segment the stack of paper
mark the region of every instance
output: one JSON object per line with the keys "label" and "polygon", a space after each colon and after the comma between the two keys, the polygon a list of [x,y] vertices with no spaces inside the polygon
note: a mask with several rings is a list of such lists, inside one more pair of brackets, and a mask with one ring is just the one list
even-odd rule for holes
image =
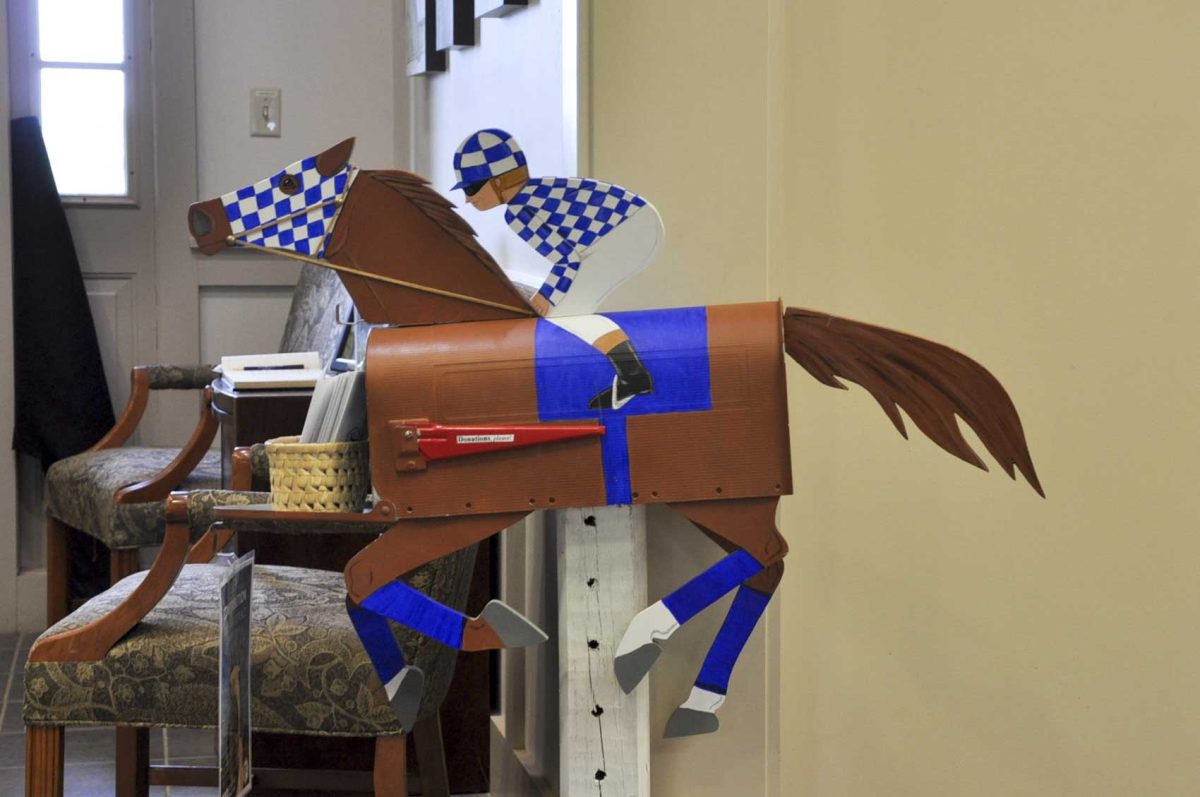
{"label": "stack of paper", "polygon": [[313,387],[323,377],[324,371],[321,364],[320,355],[316,352],[289,353],[226,356],[222,358],[217,370],[221,372],[223,380],[233,389],[246,390]]}
{"label": "stack of paper", "polygon": [[364,440],[367,436],[365,383],[363,370],[352,370],[330,377],[320,379],[316,384],[300,440],[301,443],[320,443]]}

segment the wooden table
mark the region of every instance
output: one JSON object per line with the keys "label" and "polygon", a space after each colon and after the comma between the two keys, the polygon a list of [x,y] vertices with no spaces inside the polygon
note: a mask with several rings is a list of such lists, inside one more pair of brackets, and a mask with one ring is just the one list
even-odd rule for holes
{"label": "wooden table", "polygon": [[[487,793],[490,755],[490,720],[499,666],[496,655],[472,653],[459,655],[455,674],[441,712],[446,759],[453,793]],[[214,407],[221,423],[222,481],[227,487],[232,473],[232,449],[261,442],[274,437],[300,434],[311,397],[312,390],[234,391],[218,379],[213,385]],[[256,563],[284,565],[340,571],[370,538],[359,534],[324,534],[299,537],[241,530],[236,537],[238,554],[254,549]],[[291,736],[274,738],[267,734],[255,735],[253,754],[256,764],[281,767],[302,767],[329,754],[329,740],[315,740],[321,752],[312,749],[308,737]],[[466,612],[475,616],[497,592],[499,582],[492,563],[499,561],[493,544],[479,546]],[[336,754],[348,766],[370,770],[374,745],[362,740],[343,740]],[[407,760],[415,763],[420,756],[412,749]],[[255,484],[255,489],[269,490],[269,485]]]}

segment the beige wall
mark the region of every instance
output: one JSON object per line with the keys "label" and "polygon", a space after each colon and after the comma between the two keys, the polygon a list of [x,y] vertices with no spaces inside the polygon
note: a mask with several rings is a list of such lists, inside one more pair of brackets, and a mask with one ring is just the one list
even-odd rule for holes
{"label": "beige wall", "polygon": [[[719,773],[739,770],[762,729],[740,717],[716,737],[660,744],[655,762],[656,795],[776,792],[785,795],[1069,795],[1194,794],[1200,783],[1194,764],[1200,681],[1197,497],[1192,451],[1199,429],[1197,336],[1200,85],[1195,44],[1200,8],[1193,3],[965,3],[828,0],[691,3],[686,16],[671,5],[608,0],[593,4],[593,96],[594,172],[645,191],[664,212],[670,242],[661,259],[612,303],[633,306],[771,298],[900,328],[954,345],[982,361],[1004,382],[1019,407],[1049,500],[995,472],[979,473],[922,439],[902,440],[863,391],[831,392],[792,365],[790,389],[796,495],[784,501],[781,526],[793,546],[779,607],[780,681],[765,690],[781,704],[778,771],[743,784]],[[736,675],[725,716],[760,699],[754,656]],[[692,666],[668,661],[654,688],[679,691]]]}
{"label": "beige wall", "polygon": [[1002,378],[1021,410],[1049,500],[997,475],[975,473],[923,441],[899,441],[865,395],[831,395],[797,373],[792,386],[799,491],[785,512],[797,564],[784,601],[784,782],[807,794],[1111,795],[1196,793],[1195,743],[1200,704],[1200,647],[1196,640],[1198,516],[1192,448],[1199,432],[1197,335],[1200,83],[1195,47],[1200,8],[1193,3],[932,3],[830,2],[803,3],[789,21],[782,218],[791,224],[774,230],[771,289],[796,301],[921,332],[974,354]]}

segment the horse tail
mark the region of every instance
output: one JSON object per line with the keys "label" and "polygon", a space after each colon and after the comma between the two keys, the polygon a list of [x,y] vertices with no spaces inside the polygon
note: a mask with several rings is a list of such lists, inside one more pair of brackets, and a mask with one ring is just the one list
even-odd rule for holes
{"label": "horse tail", "polygon": [[847,390],[839,378],[859,384],[875,398],[902,436],[908,437],[899,409],[903,409],[922,432],[949,453],[986,471],[987,467],[963,437],[954,416],[964,420],[1012,479],[1016,467],[1040,496],[1045,496],[1035,471],[1016,408],[999,381],[976,361],[941,344],[884,328],[803,309],[787,308],[783,318],[785,350],[813,377],[827,386]]}

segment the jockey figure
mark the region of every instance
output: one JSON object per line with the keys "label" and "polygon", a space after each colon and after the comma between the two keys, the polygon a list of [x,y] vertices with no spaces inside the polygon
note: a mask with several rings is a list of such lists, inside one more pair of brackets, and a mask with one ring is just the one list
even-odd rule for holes
{"label": "jockey figure", "polygon": [[644,198],[620,186],[584,178],[530,178],[525,155],[513,137],[503,130],[492,128],[474,132],[461,143],[453,159],[458,182],[452,188],[464,190],[467,202],[481,212],[504,205],[507,224],[520,238],[551,263],[550,273],[530,304],[549,321],[606,354],[616,371],[613,383],[596,394],[589,403],[591,409],[619,409],[637,396],[653,393],[653,380],[626,333],[610,318],[592,314],[603,298],[622,282],[645,267],[661,247],[664,229],[657,211]]}

